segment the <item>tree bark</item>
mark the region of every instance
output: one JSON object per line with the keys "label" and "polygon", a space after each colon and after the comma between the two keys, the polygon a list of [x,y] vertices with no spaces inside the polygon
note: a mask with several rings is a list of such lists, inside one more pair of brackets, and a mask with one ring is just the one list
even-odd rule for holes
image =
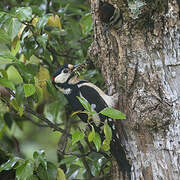
{"label": "tree bark", "polygon": [[[131,174],[131,179],[152,180],[178,180],[180,177],[180,158],[179,154],[180,150],[180,43],[179,45],[180,37],[179,8],[177,0],[151,1],[146,1],[146,5],[141,9],[141,13],[137,19],[130,18],[130,11],[125,0],[115,1],[110,2],[116,7],[121,8],[123,15],[123,25],[117,29],[111,28],[108,32],[104,33],[102,23],[99,18],[99,1],[95,1],[91,0],[91,8],[94,27],[94,40],[89,50],[89,55],[95,64],[101,71],[106,83],[109,94],[119,92],[119,109],[126,114],[127,119],[122,121],[117,121],[123,145],[132,163]],[[123,179],[120,173],[113,179]]]}

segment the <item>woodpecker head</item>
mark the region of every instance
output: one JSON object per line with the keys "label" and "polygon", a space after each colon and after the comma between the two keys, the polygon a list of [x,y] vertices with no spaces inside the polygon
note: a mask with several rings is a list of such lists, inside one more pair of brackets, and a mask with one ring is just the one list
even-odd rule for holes
{"label": "woodpecker head", "polygon": [[63,84],[67,82],[68,82],[69,79],[73,76],[74,76],[73,70],[74,68],[74,66],[70,64],[66,64],[68,65],[65,65],[59,68],[54,74],[52,78],[52,83],[55,84]]}

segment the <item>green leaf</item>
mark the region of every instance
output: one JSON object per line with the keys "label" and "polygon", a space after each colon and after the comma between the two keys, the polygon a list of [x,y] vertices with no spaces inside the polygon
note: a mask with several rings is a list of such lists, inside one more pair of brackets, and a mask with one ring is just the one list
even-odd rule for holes
{"label": "green leaf", "polygon": [[56,180],[57,172],[57,168],[53,163],[49,162],[47,162],[47,168],[48,180]]}
{"label": "green leaf", "polygon": [[14,66],[9,66],[11,67],[8,67],[7,71],[8,79],[14,83],[15,84],[19,84],[23,83],[23,80],[21,76],[17,70]]}
{"label": "green leaf", "polygon": [[19,22],[17,18],[9,18],[6,22],[6,30],[9,35],[11,39],[12,42],[13,40],[18,34],[20,30],[21,26],[21,22]]}
{"label": "green leaf", "polygon": [[3,87],[9,88],[13,90],[15,90],[15,87],[13,83],[7,79],[5,78],[0,78],[0,85],[5,86]]}
{"label": "green leaf", "polygon": [[16,172],[16,179],[19,180],[27,180],[29,178],[33,175],[33,170],[34,168],[32,163],[28,160],[26,160],[25,163],[24,163],[17,167]]}
{"label": "green leaf", "polygon": [[17,112],[19,110],[19,106],[17,101],[14,97],[10,103]]}
{"label": "green leaf", "polygon": [[99,112],[102,114],[111,118],[118,119],[126,119],[126,116],[121,112],[113,108],[106,108],[101,111]]}
{"label": "green leaf", "polygon": [[19,106],[18,110],[19,116],[22,116],[24,111],[24,106],[22,105],[20,106]]}
{"label": "green leaf", "polygon": [[19,157],[13,157],[9,159],[6,163],[2,164],[1,164],[0,168],[0,172],[4,170],[8,170],[13,169],[13,168],[20,159]]}
{"label": "green leaf", "polygon": [[105,123],[104,126],[104,132],[106,139],[108,139],[110,142],[112,139],[112,130],[108,124],[109,123]]}
{"label": "green leaf", "polygon": [[62,164],[72,164],[72,162],[73,162],[78,158],[75,156],[70,156],[69,154],[69,156],[61,160],[59,164],[61,165]]}
{"label": "green leaf", "polygon": [[[67,172],[66,170],[66,175],[68,180],[79,180],[82,178],[78,178],[79,176],[78,177],[80,170],[82,170],[82,168],[78,165],[71,163],[70,167],[69,167]],[[84,172],[81,171],[83,174],[79,177],[83,177],[86,173],[86,170],[83,171]]]}
{"label": "green leaf", "polygon": [[36,151],[33,153],[33,157],[35,161],[35,166],[38,167],[40,163],[47,171],[47,164],[46,155],[44,151],[45,150],[38,150],[40,151]]}
{"label": "green leaf", "polygon": [[7,111],[4,115],[4,120],[9,129],[11,129],[14,119],[14,115],[12,113],[8,112]]}
{"label": "green leaf", "polygon": [[91,106],[85,98],[81,97],[77,97],[80,102],[83,106],[88,112],[91,112]]}
{"label": "green leaf", "polygon": [[77,130],[73,132],[72,135],[72,145],[84,138],[84,133],[78,130]]}
{"label": "green leaf", "polygon": [[38,177],[42,180],[56,180],[57,174],[57,168],[53,163],[49,162],[47,162],[47,168],[46,168],[41,164],[38,166],[37,171]]}
{"label": "green leaf", "polygon": [[80,22],[82,30],[83,35],[85,35],[86,36],[89,32],[90,34],[90,30],[91,32],[93,27],[92,22],[92,17],[90,13],[87,14],[86,14],[81,18]]}
{"label": "green leaf", "polygon": [[40,164],[37,169],[36,171],[38,176],[40,180],[48,180],[48,176],[47,171],[42,165],[43,164]]}
{"label": "green leaf", "polygon": [[33,154],[33,157],[35,160],[40,158],[41,157],[44,161],[46,159],[46,155],[44,151],[45,150],[37,150],[39,151],[35,151]]}
{"label": "green leaf", "polygon": [[60,168],[58,168],[57,176],[57,180],[66,180],[65,174],[64,173],[62,169]]}
{"label": "green leaf", "polygon": [[88,141],[91,142],[92,142],[95,137],[95,131],[93,126],[90,127],[92,127],[92,131],[89,133],[88,137]]}
{"label": "green leaf", "polygon": [[32,95],[36,92],[35,86],[32,84],[24,84],[24,87],[25,97],[28,97]]}
{"label": "green leaf", "polygon": [[97,133],[95,133],[95,138],[94,136],[93,143],[95,144],[97,151],[99,151],[101,147],[101,138],[99,134]]}
{"label": "green leaf", "polygon": [[48,16],[45,16],[41,17],[41,18],[37,23],[37,29],[40,30],[41,29],[47,24],[48,20]]}
{"label": "green leaf", "polygon": [[[0,113],[0,136],[1,138],[4,132],[5,127],[6,129],[6,124],[3,118],[3,114],[2,116],[3,113]],[[1,111],[2,111],[2,110],[1,109]]]}
{"label": "green leaf", "polygon": [[[13,61],[19,62],[19,60],[14,56],[8,53],[0,53],[0,64],[9,64],[12,60]],[[6,62],[6,61],[10,61],[10,62]]]}
{"label": "green leaf", "polygon": [[48,40],[48,35],[47,34],[43,34],[43,35],[37,37],[37,40],[41,46],[45,49],[46,48],[46,44]]}
{"label": "green leaf", "polygon": [[110,149],[110,141],[107,139],[106,139],[103,141],[102,148],[104,151],[109,151]]}
{"label": "green leaf", "polygon": [[33,175],[29,177],[28,180],[40,180],[36,177],[38,176]]}
{"label": "green leaf", "polygon": [[8,78],[8,76],[6,70],[0,69],[0,72],[4,78]]}
{"label": "green leaf", "polygon": [[[20,49],[21,48],[20,41],[18,38],[18,37],[13,40],[13,45],[11,47],[11,54],[14,56],[16,56]],[[22,52],[21,51],[21,53],[22,53]]]}
{"label": "green leaf", "polygon": [[53,96],[58,96],[57,90],[55,88],[52,84],[53,83],[49,80],[46,80],[47,88],[48,93],[52,95]]}
{"label": "green leaf", "polygon": [[8,43],[12,40],[11,39],[7,33],[2,29],[0,29],[0,42],[3,43]]}
{"label": "green leaf", "polygon": [[30,21],[32,18],[32,11],[31,7],[20,7],[16,9],[15,14],[17,18],[21,21]]}

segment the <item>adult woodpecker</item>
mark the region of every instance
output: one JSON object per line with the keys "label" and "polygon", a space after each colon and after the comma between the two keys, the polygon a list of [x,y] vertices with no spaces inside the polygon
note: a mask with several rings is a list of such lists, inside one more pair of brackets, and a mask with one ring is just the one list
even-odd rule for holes
{"label": "adult woodpecker", "polygon": [[[113,96],[109,96],[105,94],[102,90],[95,85],[91,83],[84,80],[79,80],[77,76],[74,72],[78,67],[79,69],[79,65],[76,65],[68,64],[59,68],[54,74],[52,78],[52,82],[55,87],[64,94],[68,101],[72,107],[73,111],[81,111],[85,110],[81,103],[80,102],[77,97],[82,97],[86,99],[89,103],[91,106],[92,110],[98,113],[102,110],[107,107],[114,107],[116,103],[117,95]],[[111,128],[112,132],[112,139],[110,145],[110,150],[112,154],[115,158],[120,168],[124,174],[125,176],[126,172],[129,176],[131,167],[128,160],[126,159],[126,155],[119,138],[113,119],[110,118],[101,114],[98,114],[98,118],[97,115],[93,120],[93,116],[91,126],[92,124],[95,130],[95,131],[99,133],[103,141],[104,137],[105,138],[103,130],[103,127],[105,120]],[[84,113],[79,113],[77,114],[82,121],[87,122],[88,120],[88,115]]]}

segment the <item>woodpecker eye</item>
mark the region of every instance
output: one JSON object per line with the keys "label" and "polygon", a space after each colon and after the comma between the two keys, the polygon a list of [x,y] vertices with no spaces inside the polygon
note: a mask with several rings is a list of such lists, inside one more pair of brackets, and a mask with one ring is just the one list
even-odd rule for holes
{"label": "woodpecker eye", "polygon": [[64,69],[63,72],[64,73],[68,73],[70,71],[68,69]]}

